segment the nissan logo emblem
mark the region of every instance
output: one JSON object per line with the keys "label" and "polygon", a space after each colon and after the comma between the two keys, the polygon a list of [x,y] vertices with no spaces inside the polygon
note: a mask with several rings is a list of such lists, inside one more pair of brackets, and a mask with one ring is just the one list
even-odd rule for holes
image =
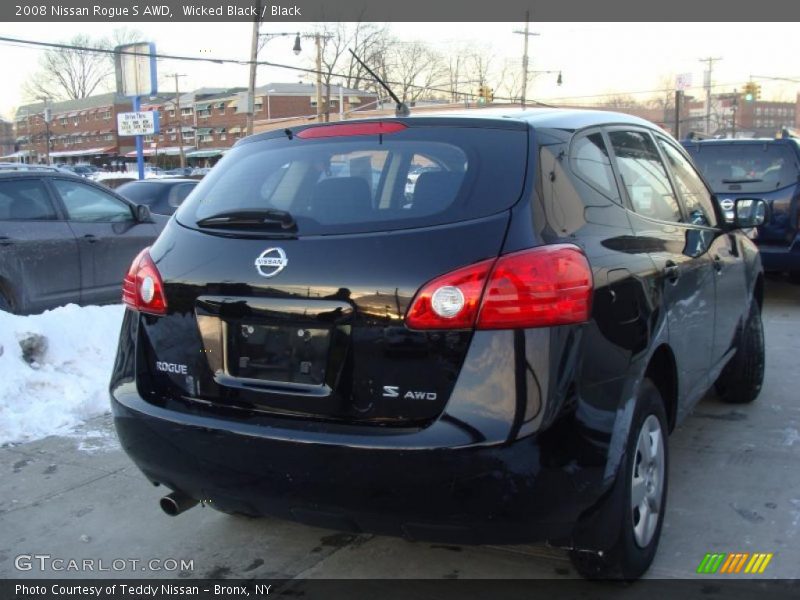
{"label": "nissan logo emblem", "polygon": [[282,271],[288,264],[288,260],[285,252],[282,248],[274,247],[264,251],[256,258],[254,263],[257,270],[260,275],[268,278],[273,277]]}

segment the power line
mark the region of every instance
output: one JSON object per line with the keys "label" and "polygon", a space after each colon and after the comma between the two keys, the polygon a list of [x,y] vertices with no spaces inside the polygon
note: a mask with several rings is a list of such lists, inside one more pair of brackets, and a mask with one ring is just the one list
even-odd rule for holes
{"label": "power line", "polygon": [[[314,75],[323,75],[327,77],[347,79],[348,75],[341,73],[330,72],[266,61],[256,61],[225,58],[209,58],[157,53],[154,58],[159,59],[180,60],[198,62],[208,62],[218,64],[235,64],[239,66],[265,66],[302,72]],[[6,43],[85,52],[93,52],[111,55],[121,54],[135,56],[151,56],[153,55],[130,51],[116,51],[112,49],[51,42],[45,42],[0,36],[0,42]],[[394,81],[386,81],[391,85],[404,85],[410,88],[442,93],[449,94],[453,91],[442,88],[412,84],[406,84]],[[460,95],[471,97],[479,97],[478,93],[459,92]],[[494,96],[499,100],[514,100],[513,98]],[[538,104],[548,106],[546,104],[534,101]]]}

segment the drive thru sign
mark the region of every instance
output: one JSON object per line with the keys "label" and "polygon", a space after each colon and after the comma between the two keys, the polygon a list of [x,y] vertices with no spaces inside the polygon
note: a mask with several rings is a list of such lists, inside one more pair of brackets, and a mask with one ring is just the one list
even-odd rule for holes
{"label": "drive thru sign", "polygon": [[118,134],[122,136],[151,135],[158,132],[158,112],[154,111],[147,111],[145,112],[126,112],[117,114]]}

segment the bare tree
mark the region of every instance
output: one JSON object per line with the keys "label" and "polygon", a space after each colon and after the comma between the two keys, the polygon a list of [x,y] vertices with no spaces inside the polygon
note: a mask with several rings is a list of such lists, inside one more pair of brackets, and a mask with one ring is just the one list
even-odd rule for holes
{"label": "bare tree", "polygon": [[517,61],[506,61],[498,76],[498,82],[496,88],[500,95],[510,98],[512,102],[516,102],[521,99],[523,84],[523,79],[521,69]]}
{"label": "bare tree", "polygon": [[44,52],[39,59],[39,68],[23,86],[23,94],[31,100],[44,96],[53,99],[75,99],[87,97],[100,90],[106,91],[112,88],[114,80],[113,55],[106,52],[98,52],[93,49],[111,50],[114,46],[141,39],[141,35],[138,31],[122,28],[114,31],[110,38],[94,39],[84,34],[77,35],[64,43],[75,48],[55,48]]}
{"label": "bare tree", "polygon": [[605,107],[618,109],[623,108],[631,108],[641,106],[633,96],[625,94],[611,94],[600,104]]}
{"label": "bare tree", "polygon": [[414,102],[424,97],[432,95],[433,89],[444,84],[448,77],[447,70],[440,54],[420,41],[402,42],[394,40],[389,47],[387,64],[388,78],[396,84],[394,91],[403,102]]}

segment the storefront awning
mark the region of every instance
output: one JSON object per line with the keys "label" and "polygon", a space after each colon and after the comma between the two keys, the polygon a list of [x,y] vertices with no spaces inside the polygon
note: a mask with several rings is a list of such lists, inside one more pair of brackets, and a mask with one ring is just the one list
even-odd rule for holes
{"label": "storefront awning", "polygon": [[197,130],[197,134],[200,135],[207,135],[211,134],[212,130],[212,128],[198,128]]}
{"label": "storefront awning", "polygon": [[[148,148],[143,149],[143,155],[148,157],[156,155],[165,156],[163,155],[174,156],[180,154],[180,146],[164,146],[166,147]],[[189,153],[194,150],[194,146],[184,146],[184,152],[187,157]],[[125,158],[136,158],[136,150],[125,154]]]}
{"label": "storefront awning", "polygon": [[19,158],[30,156],[34,154],[33,151],[27,150],[21,150],[11,154],[0,157],[0,159]]}
{"label": "storefront awning", "polygon": [[195,150],[186,154],[186,158],[208,158],[213,157],[220,156],[224,153],[225,149],[218,149],[207,149]]}
{"label": "storefront awning", "polygon": [[229,129],[229,133],[234,134],[241,132],[243,130],[239,127],[234,127]]}
{"label": "storefront awning", "polygon": [[66,151],[53,152],[49,153],[52,158],[82,156],[90,156],[101,155],[114,154],[116,149],[115,147],[100,147],[94,148]]}

